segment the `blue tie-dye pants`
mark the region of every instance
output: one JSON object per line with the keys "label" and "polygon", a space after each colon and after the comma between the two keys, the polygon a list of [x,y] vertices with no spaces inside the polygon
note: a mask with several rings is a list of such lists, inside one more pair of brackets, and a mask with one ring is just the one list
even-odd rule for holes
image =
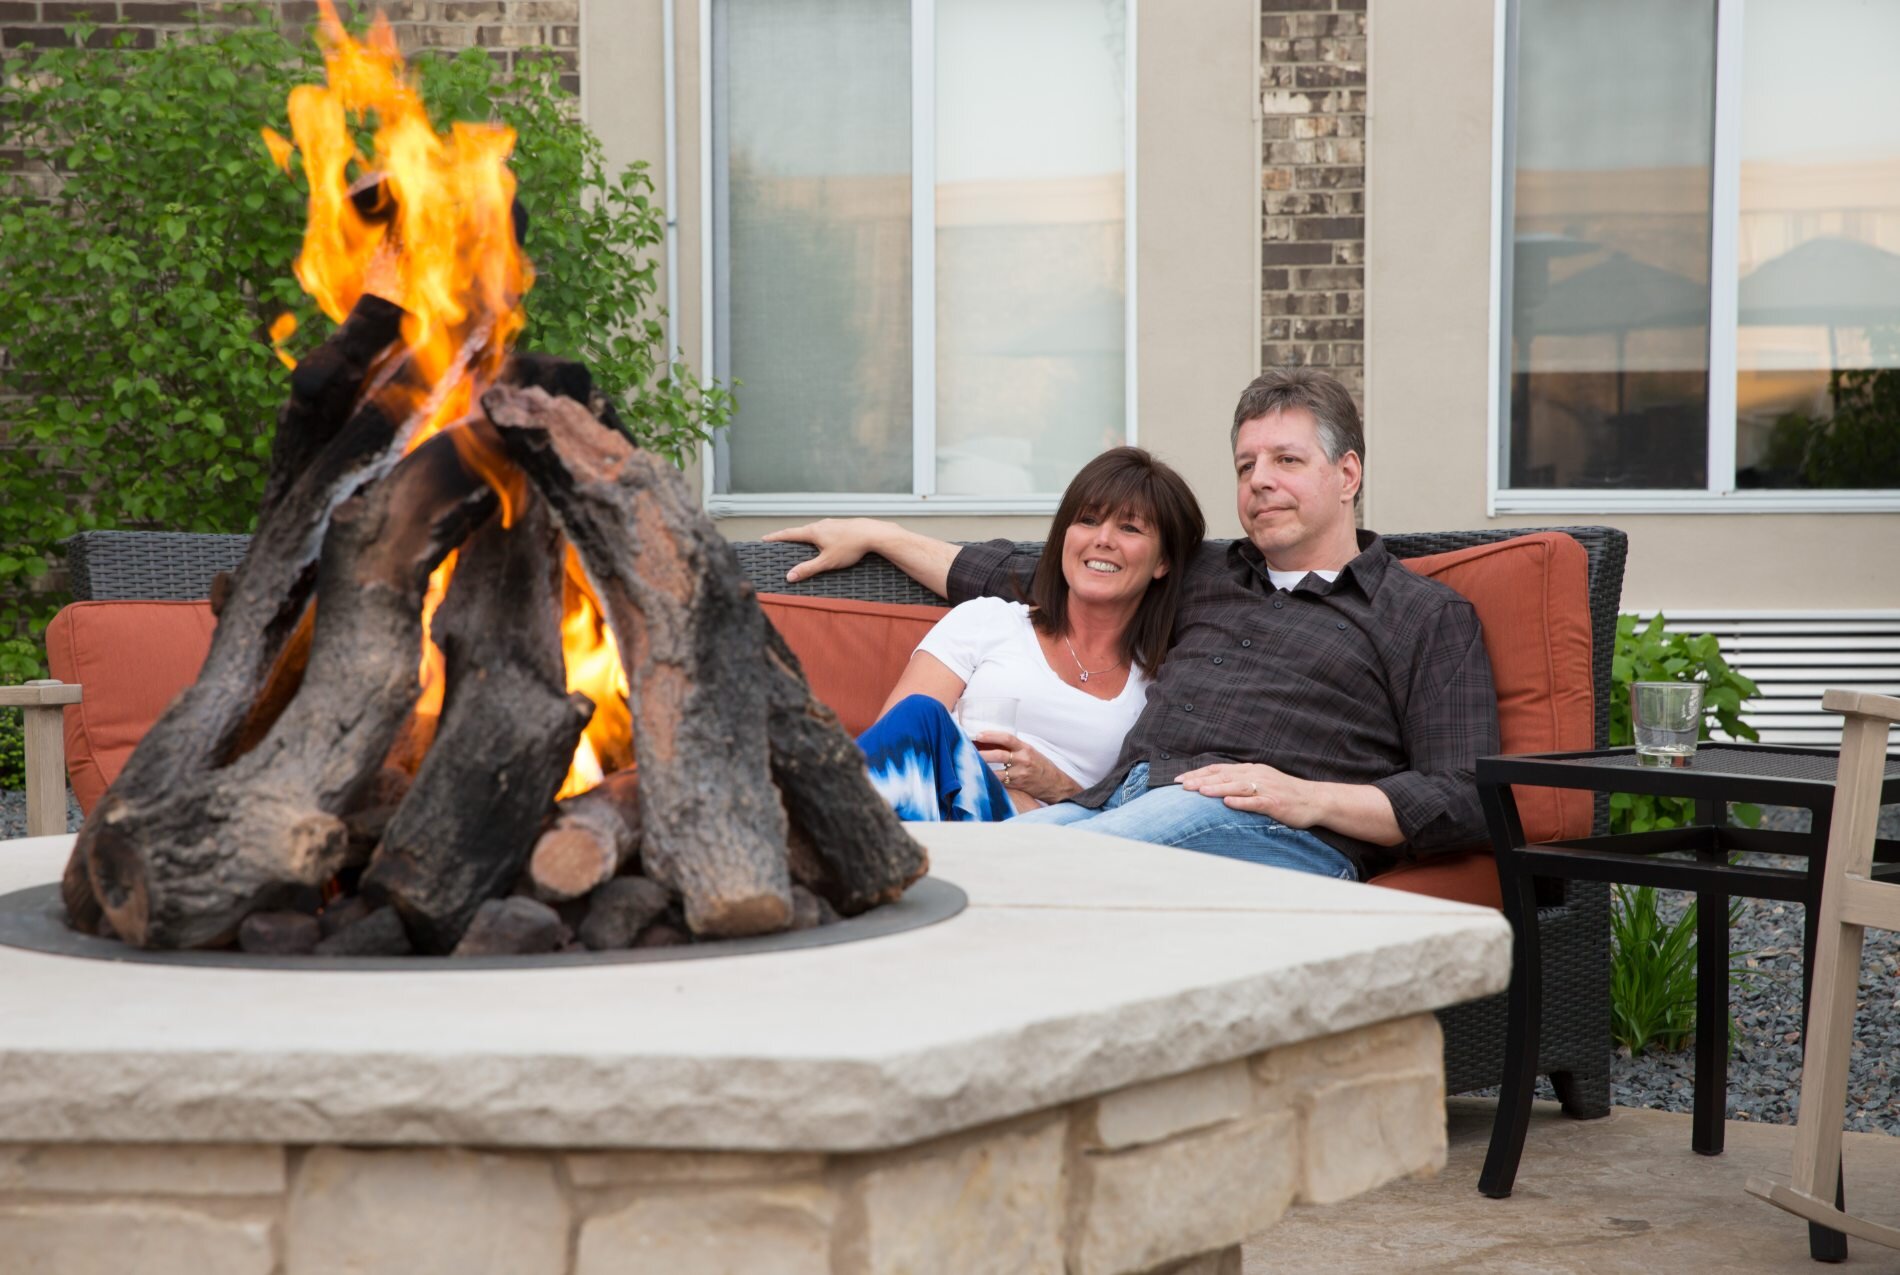
{"label": "blue tie-dye pants", "polygon": [[1010,817],[1014,809],[1003,786],[940,702],[922,694],[901,700],[857,739],[867,757],[871,781],[903,821],[1000,821]]}

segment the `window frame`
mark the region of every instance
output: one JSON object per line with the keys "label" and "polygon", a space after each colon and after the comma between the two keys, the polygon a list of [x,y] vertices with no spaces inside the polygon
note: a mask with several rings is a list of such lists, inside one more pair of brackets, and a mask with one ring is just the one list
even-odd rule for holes
{"label": "window frame", "polygon": [[[936,494],[935,24],[938,0],[910,0],[912,92],[912,430],[913,450],[911,493],[720,493],[716,491],[718,453],[730,445],[727,430],[699,445],[703,506],[713,517],[865,515],[888,516],[1050,515],[1057,509],[1061,492],[1008,496]],[[1138,444],[1137,249],[1137,60],[1138,0],[1125,0],[1126,53],[1124,71],[1124,442]],[[713,0],[699,0],[700,282],[701,345],[708,368],[714,364],[718,316],[715,273],[713,81],[719,72],[713,50]]]}
{"label": "window frame", "polygon": [[1900,511],[1900,489],[1740,489],[1735,484],[1740,182],[1744,0],[1716,0],[1715,100],[1712,157],[1708,456],[1706,489],[1529,489],[1504,486],[1505,419],[1510,390],[1509,327],[1504,318],[1511,285],[1512,259],[1506,247],[1514,219],[1512,196],[1519,0],[1494,0],[1491,239],[1487,432],[1487,515],[1530,513],[1678,514],[1861,513]]}

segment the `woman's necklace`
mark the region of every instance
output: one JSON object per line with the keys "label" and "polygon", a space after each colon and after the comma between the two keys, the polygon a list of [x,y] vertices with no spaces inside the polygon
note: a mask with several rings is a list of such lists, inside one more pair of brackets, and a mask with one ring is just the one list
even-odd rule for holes
{"label": "woman's necklace", "polygon": [[1119,667],[1123,661],[1119,659],[1109,666],[1098,670],[1089,670],[1085,668],[1077,655],[1069,639],[1065,634],[1064,641],[1066,646],[1079,671],[1080,682],[1087,683],[1092,675],[1105,673]]}

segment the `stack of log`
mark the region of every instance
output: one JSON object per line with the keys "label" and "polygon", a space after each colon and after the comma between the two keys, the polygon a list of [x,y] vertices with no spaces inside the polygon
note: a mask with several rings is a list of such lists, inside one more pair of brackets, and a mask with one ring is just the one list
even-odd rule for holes
{"label": "stack of log", "polygon": [[[470,418],[411,449],[408,443],[430,406],[399,343],[400,310],[372,296],[295,373],[278,429],[259,523],[246,561],[213,594],[219,622],[201,675],[153,726],[81,831],[62,886],[70,925],[146,948],[222,947],[325,954],[490,953],[640,946],[763,934],[824,923],[894,899],[927,870],[926,856],[869,785],[861,756],[763,615],[737,561],[670,464],[635,447],[580,365],[515,356]],[[554,801],[595,704],[567,690],[560,630],[565,555],[571,546],[612,630],[627,679],[632,758],[588,792]],[[417,713],[424,599],[431,573],[454,551],[453,578],[428,628],[447,665],[440,715]]]}

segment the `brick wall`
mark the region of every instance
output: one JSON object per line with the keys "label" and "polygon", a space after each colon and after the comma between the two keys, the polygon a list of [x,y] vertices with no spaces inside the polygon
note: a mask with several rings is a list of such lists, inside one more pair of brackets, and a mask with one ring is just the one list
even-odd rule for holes
{"label": "brick wall", "polygon": [[[505,70],[519,50],[534,47],[549,49],[568,68],[562,82],[571,92],[579,92],[578,47],[580,0],[386,0],[379,6],[389,17],[405,56],[427,49],[457,50],[471,46],[484,48]],[[170,35],[188,29],[200,11],[213,17],[223,5],[192,0],[0,0],[0,49],[13,49],[30,42],[41,48],[72,43],[64,25],[84,15],[102,27],[90,37],[95,44],[108,44],[118,28],[131,31],[134,47],[148,48]],[[279,11],[287,23],[306,24],[318,14],[315,0],[273,0],[271,7]],[[347,14],[350,4],[338,6]]]}
{"label": "brick wall", "polygon": [[1261,85],[1263,116],[1262,195],[1264,206],[1261,294],[1263,313],[1261,365],[1313,365],[1331,369],[1357,396],[1363,391],[1364,337],[1363,283],[1367,0],[1261,0]]}

